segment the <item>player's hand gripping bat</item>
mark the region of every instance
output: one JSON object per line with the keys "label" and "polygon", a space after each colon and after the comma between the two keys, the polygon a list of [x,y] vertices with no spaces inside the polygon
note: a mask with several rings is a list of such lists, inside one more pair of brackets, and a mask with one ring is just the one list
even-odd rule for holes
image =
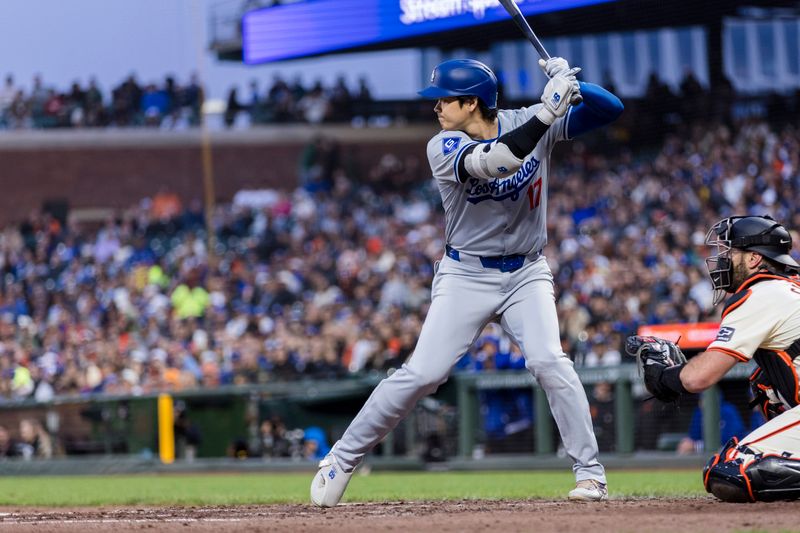
{"label": "player's hand gripping bat", "polygon": [[[549,60],[551,57],[526,20],[514,0],[498,0],[499,2],[510,15],[518,27],[537,51],[542,59]],[[579,105],[582,101],[582,96],[578,93],[574,93],[569,102],[573,105]]]}

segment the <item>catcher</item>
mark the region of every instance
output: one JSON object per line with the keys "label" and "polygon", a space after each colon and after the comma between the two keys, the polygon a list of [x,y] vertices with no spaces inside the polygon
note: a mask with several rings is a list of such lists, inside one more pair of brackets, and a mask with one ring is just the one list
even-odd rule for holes
{"label": "catcher", "polygon": [[715,293],[715,306],[728,292],[717,337],[704,352],[687,362],[676,343],[653,337],[628,337],[625,351],[637,357],[647,389],[659,400],[672,403],[682,394],[700,392],[718,382],[736,363],[754,360],[757,366],[750,379],[755,398],[752,405],[759,405],[769,421],[739,441],[734,437],[708,462],[703,472],[705,489],[723,501],[736,502],[788,500],[800,498],[800,386],[798,379],[800,363],[800,279],[797,275],[798,264],[790,255],[792,240],[788,231],[769,216],[733,216],[722,220],[710,228],[705,244],[716,247],[716,254],[706,260]]}

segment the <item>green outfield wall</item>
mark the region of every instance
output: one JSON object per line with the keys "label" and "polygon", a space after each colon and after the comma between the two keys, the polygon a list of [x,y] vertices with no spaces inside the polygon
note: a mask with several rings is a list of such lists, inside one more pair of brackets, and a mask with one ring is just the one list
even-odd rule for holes
{"label": "green outfield wall", "polygon": [[[375,457],[431,461],[464,461],[509,455],[532,455],[543,458],[561,453],[558,433],[551,418],[545,395],[530,374],[521,370],[474,373],[457,373],[431,397],[424,399],[375,451]],[[193,449],[190,458],[252,457],[260,454],[261,425],[264,420],[279,420],[292,435],[295,456],[303,442],[302,432],[313,426],[322,430],[329,445],[339,437],[382,376],[378,374],[336,381],[301,381],[251,386],[172,392],[176,415],[176,448],[179,461],[187,458],[188,447]],[[718,443],[727,421],[720,419],[720,402],[724,397],[746,417],[748,365],[738,365],[721,383],[700,396],[689,395],[677,405],[667,405],[648,399],[635,365],[578,370],[590,401],[602,452],[623,455],[647,451],[672,451],[678,440],[687,434],[696,409],[702,409],[702,441]],[[39,421],[54,442],[55,457],[122,456],[158,457],[157,393],[132,396],[59,397],[48,403],[21,401],[0,403],[0,423],[17,439],[20,420],[27,418]],[[505,432],[497,435],[495,419],[519,410],[519,420],[508,420]]]}

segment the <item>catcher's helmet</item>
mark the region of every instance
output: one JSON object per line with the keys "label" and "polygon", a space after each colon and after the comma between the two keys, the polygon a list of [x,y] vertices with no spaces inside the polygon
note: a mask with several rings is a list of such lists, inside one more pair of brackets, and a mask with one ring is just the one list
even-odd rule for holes
{"label": "catcher's helmet", "polygon": [[[706,237],[706,245],[717,246],[717,255],[710,257],[706,260],[714,289],[731,292],[737,288],[732,285],[733,267],[729,251],[733,248],[756,252],[773,261],[792,269],[799,269],[800,265],[791,257],[792,239],[786,228],[769,216],[734,216],[720,220],[710,229]],[[721,298],[715,298],[716,304]]]}
{"label": "catcher's helmet", "polygon": [[455,96],[477,96],[490,110],[497,107],[497,80],[495,75],[489,67],[479,61],[468,59],[455,59],[446,61],[438,65],[432,72],[430,86],[418,93],[423,97],[429,99],[436,99]]}

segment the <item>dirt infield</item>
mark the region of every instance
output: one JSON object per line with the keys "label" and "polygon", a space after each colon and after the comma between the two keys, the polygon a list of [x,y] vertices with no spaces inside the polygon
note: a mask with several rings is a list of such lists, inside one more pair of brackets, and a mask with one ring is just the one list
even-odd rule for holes
{"label": "dirt infield", "polygon": [[576,531],[617,532],[664,532],[795,531],[800,527],[800,502],[764,504],[724,504],[710,498],[673,500],[628,499],[597,503],[574,503],[562,501],[498,501],[408,502],[345,504],[333,509],[321,509],[306,505],[281,505],[214,507],[36,509],[16,508],[0,508],[0,530],[46,533],[51,532],[112,531],[116,533],[135,531],[217,531],[230,532],[275,531],[312,532],[345,530],[349,533],[385,531],[449,532],[474,531],[534,531],[541,533]]}

